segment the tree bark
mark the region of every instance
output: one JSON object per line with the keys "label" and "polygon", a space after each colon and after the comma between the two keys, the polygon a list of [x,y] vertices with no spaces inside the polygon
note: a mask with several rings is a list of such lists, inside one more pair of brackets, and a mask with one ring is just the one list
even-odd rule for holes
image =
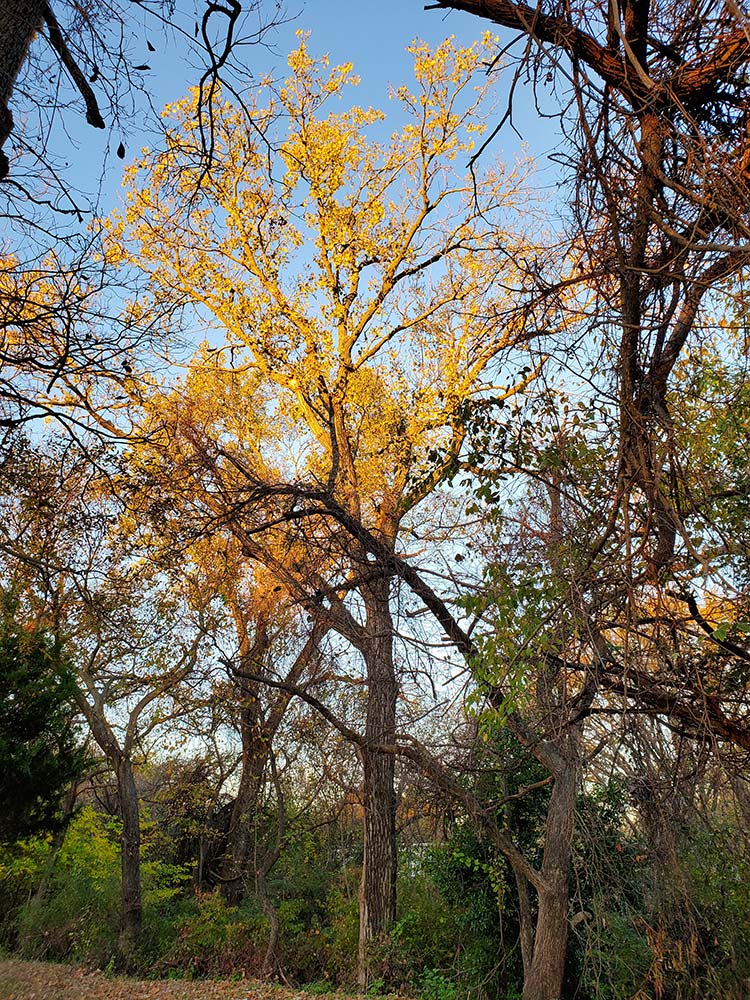
{"label": "tree bark", "polygon": [[224,897],[230,905],[238,905],[242,900],[249,881],[249,860],[258,800],[269,750],[269,745],[260,720],[258,694],[245,691],[241,715],[242,767],[239,786],[230,821],[229,840],[222,886]]}
{"label": "tree bark", "polygon": [[265,876],[261,874],[257,879],[258,893],[260,897],[263,911],[269,922],[269,934],[263,961],[261,977],[266,980],[270,980],[275,976],[279,963],[280,923],[278,912],[269,894]]}
{"label": "tree bark", "polygon": [[142,902],[140,848],[140,820],[138,796],[130,759],[122,754],[117,765],[117,783],[122,825],[121,847],[122,898],[119,945],[122,955],[127,959],[132,957],[140,942],[142,927]]}
{"label": "tree bark", "polygon": [[8,159],[2,148],[13,127],[13,118],[9,105],[16,80],[26,58],[29,46],[36,32],[42,26],[42,13],[44,5],[42,0],[0,0],[0,181],[8,174]]}
{"label": "tree bark", "polygon": [[132,744],[132,716],[124,743],[121,747],[104,713],[101,697],[90,678],[84,673],[84,680],[92,701],[87,700],[85,692],[79,688],[76,697],[76,702],[86,718],[94,738],[115,771],[117,784],[119,810],[122,824],[121,845],[121,907],[119,948],[126,961],[132,956],[140,941],[142,926],[142,905],[140,851],[140,814],[138,796],[129,749]]}
{"label": "tree bark", "polygon": [[252,634],[249,628],[250,620],[238,599],[232,597],[230,603],[240,645],[240,669],[235,671],[235,694],[240,706],[240,733],[242,749],[240,781],[230,820],[227,848],[222,875],[222,892],[229,905],[239,905],[251,880],[249,874],[249,862],[252,837],[255,830],[256,811],[272,736],[266,732],[261,715],[258,683],[244,674],[262,674],[271,645],[267,618],[260,614],[255,621]]}
{"label": "tree bark", "polygon": [[577,763],[574,756],[561,771],[556,774],[547,814],[544,854],[541,870],[542,886],[538,888],[538,910],[530,966],[525,969],[523,1000],[563,1000],[563,982],[568,934],[569,879],[578,777]]}
{"label": "tree bark", "polygon": [[365,652],[368,686],[365,744],[361,752],[364,774],[363,808],[364,812],[363,864],[359,899],[360,920],[358,958],[358,986],[363,989],[381,971],[376,950],[385,943],[395,920],[397,859],[396,844],[396,801],[394,787],[394,757],[368,748],[392,744],[395,739],[397,688],[393,657],[393,626],[389,603],[390,581],[386,578],[369,585],[365,598],[367,610],[367,627],[370,638]]}
{"label": "tree bark", "polygon": [[[235,618],[240,639],[241,668],[234,670],[238,696],[241,700],[240,732],[242,744],[242,764],[240,782],[230,821],[228,844],[224,866],[222,889],[225,898],[233,905],[239,904],[250,881],[250,856],[257,809],[267,765],[272,758],[274,738],[292,696],[286,691],[280,691],[268,707],[265,717],[261,710],[260,691],[263,684],[264,662],[271,648],[267,622],[261,618],[256,622],[256,635],[251,643],[242,611],[237,604]],[[305,644],[287,673],[287,680],[293,684],[297,682],[318,650],[319,644],[329,626],[316,622]]]}

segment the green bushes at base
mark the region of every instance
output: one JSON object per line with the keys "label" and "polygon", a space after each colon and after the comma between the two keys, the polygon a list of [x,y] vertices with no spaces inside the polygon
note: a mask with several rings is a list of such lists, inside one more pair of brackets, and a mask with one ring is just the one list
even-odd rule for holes
{"label": "green bushes at base", "polygon": [[181,915],[177,914],[174,940],[157,965],[159,970],[177,971],[191,978],[214,977],[227,977],[239,971],[259,970],[262,964],[267,931],[266,921],[260,914],[254,915],[227,904],[218,891],[196,894]]}
{"label": "green bushes at base", "polygon": [[[59,851],[55,854],[51,836],[32,838],[0,849],[0,903],[6,916],[2,930],[4,942],[25,957],[76,961],[102,968],[117,959],[120,915],[120,876],[119,822],[85,805],[71,822]],[[145,859],[142,868],[144,915],[144,953],[141,964],[148,965],[156,954],[167,947],[176,930],[174,917],[186,873],[179,867],[162,862]]]}
{"label": "green bushes at base", "polygon": [[[734,827],[684,831],[675,841],[674,877],[668,884],[641,841],[626,834],[619,818],[625,799],[617,789],[581,800],[579,810],[587,838],[575,842],[572,914],[566,993],[573,1000],[654,1000],[739,1000],[750,971],[750,863],[735,843]],[[424,1000],[504,1000],[521,995],[522,973],[514,883],[505,864],[468,824],[458,823],[446,843],[405,848],[401,855],[397,919],[389,939],[379,943],[374,958],[381,971],[375,990],[404,992]],[[56,855],[51,836],[30,838],[0,849],[0,945],[29,958],[72,960],[109,969],[117,966],[120,898],[119,823],[87,805],[75,816]],[[185,867],[172,864],[147,819],[143,831],[143,936],[134,971],[168,977],[261,976],[268,942],[270,924],[258,899],[251,893],[240,907],[229,906],[218,891],[196,893]],[[335,853],[324,835],[301,834],[268,878],[268,891],[279,921],[278,965],[288,981],[330,988],[355,984],[358,943],[358,865],[350,850]]]}

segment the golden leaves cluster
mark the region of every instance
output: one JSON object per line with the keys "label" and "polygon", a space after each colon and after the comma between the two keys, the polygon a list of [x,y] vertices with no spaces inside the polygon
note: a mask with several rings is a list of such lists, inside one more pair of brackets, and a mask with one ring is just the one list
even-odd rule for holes
{"label": "golden leaves cluster", "polygon": [[415,492],[415,474],[439,444],[450,462],[462,443],[459,411],[464,400],[503,381],[501,359],[522,334],[516,299],[524,280],[517,261],[533,253],[532,239],[523,233],[518,209],[529,204],[524,182],[528,164],[509,171],[498,164],[473,177],[455,168],[469,154],[487,119],[485,64],[496,56],[496,39],[488,35],[467,49],[448,39],[435,49],[414,44],[415,84],[391,92],[402,124],[388,137],[384,111],[356,106],[332,109],[358,81],[350,64],[335,67],[310,55],[306,36],[289,58],[290,75],[280,88],[266,80],[246,108],[223,101],[216,105],[214,161],[207,172],[201,165],[196,129],[198,93],[166,109],[169,126],[165,148],[146,152],[127,174],[128,208],[108,221],[108,251],[112,259],[149,273],[151,307],[163,311],[169,301],[190,307],[192,322],[209,330],[208,345],[195,355],[188,379],[172,394],[205,435],[247,461],[258,462],[263,446],[254,441],[247,420],[285,442],[296,475],[334,486],[341,501],[385,533],[435,484],[433,472]]}

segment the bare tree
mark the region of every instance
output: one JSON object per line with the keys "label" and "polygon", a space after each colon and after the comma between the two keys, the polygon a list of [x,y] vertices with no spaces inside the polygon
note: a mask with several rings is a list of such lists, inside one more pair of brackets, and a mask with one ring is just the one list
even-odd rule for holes
{"label": "bare tree", "polygon": [[[247,46],[260,44],[284,16],[278,3],[268,15],[261,0],[214,2],[175,5],[160,0],[136,9],[117,0],[105,0],[85,6],[65,0],[50,4],[44,0],[3,0],[0,10],[0,181],[8,177],[9,161],[2,149],[15,127],[10,104],[20,105],[27,114],[33,108],[38,116],[38,145],[43,149],[57,113],[74,114],[84,111],[87,124],[101,129],[119,122],[123,127],[137,102],[138,93],[148,107],[148,85],[142,74],[152,68],[143,61],[144,53],[133,53],[133,40],[140,26],[136,17],[144,16],[154,38],[163,45],[168,37],[177,38],[186,55],[196,61],[195,84],[199,89],[200,131],[206,169],[210,166],[214,142],[213,123],[215,98],[222,85],[231,89],[253,77],[253,67],[242,63]],[[31,135],[19,140],[28,153],[34,148]],[[158,50],[147,38],[147,58]],[[117,153],[121,158],[126,154],[122,138]],[[53,164],[39,152],[40,164]],[[65,79],[58,79],[57,68]]]}

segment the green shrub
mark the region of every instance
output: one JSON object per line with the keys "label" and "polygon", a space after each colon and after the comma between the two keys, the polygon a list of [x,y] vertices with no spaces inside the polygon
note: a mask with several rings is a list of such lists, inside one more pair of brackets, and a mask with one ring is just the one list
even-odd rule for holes
{"label": "green shrub", "polygon": [[[329,892],[326,909],[326,928],[324,933],[325,949],[325,963],[324,974],[340,984],[352,984],[356,982],[359,927],[359,907],[357,897],[348,893],[337,886]],[[356,884],[354,877],[355,873],[350,871],[351,880]]]}
{"label": "green shrub", "polygon": [[514,894],[504,892],[503,872],[497,857],[478,837],[469,824],[456,827],[449,841],[431,850],[425,857],[425,871],[436,888],[426,894],[427,901],[436,896],[444,901],[449,919],[444,929],[446,948],[453,956],[449,965],[436,954],[433,961],[425,958],[424,966],[438,970],[457,983],[462,995],[474,998],[504,996],[520,982],[520,953],[517,945],[518,931]]}
{"label": "green shrub", "polygon": [[20,912],[33,896],[47,869],[50,861],[52,836],[35,836],[9,844],[0,843],[0,946],[13,950],[18,947],[18,925]]}
{"label": "green shrub", "polygon": [[161,964],[162,969],[176,969],[191,977],[217,976],[226,977],[240,971],[257,974],[262,965],[268,928],[261,915],[249,915],[236,907],[229,906],[218,892],[197,894],[188,914],[183,916],[177,928],[176,940]]}
{"label": "green shrub", "polygon": [[398,919],[393,929],[390,965],[394,985],[415,988],[422,992],[424,976],[431,972],[437,975],[454,970],[462,937],[454,909],[446,900],[429,872],[423,868],[404,864],[398,885]]}
{"label": "green shrub", "polygon": [[459,991],[457,985],[437,970],[429,968],[424,970],[418,981],[419,994],[422,1000],[456,1000]]}
{"label": "green shrub", "polygon": [[0,803],[0,841],[8,842],[62,828],[67,817],[60,805],[61,799],[73,781],[83,775],[89,764],[77,726],[73,725],[75,681],[73,672],[56,641],[20,616],[14,597],[0,589]]}
{"label": "green shrub", "polygon": [[598,1000],[629,1000],[638,995],[648,981],[649,973],[653,959],[643,924],[635,913],[618,913],[606,909],[605,898],[600,897],[592,904],[593,918],[586,936],[588,949],[583,968],[582,985],[585,997],[594,997]]}
{"label": "green shrub", "polygon": [[100,966],[108,963],[116,953],[119,923],[120,861],[118,841],[119,828],[116,821],[87,806],[82,809],[69,826],[49,879],[47,891],[42,899],[35,898],[22,908],[18,918],[18,948],[27,957],[57,959],[70,958]]}
{"label": "green shrub", "polygon": [[[53,859],[51,837],[40,837],[21,842],[6,850],[0,862],[0,884],[6,905],[23,894],[24,902],[13,910],[12,943],[22,955],[33,958],[71,959],[100,967],[105,966],[117,956],[120,916],[120,824],[116,819],[96,811],[89,805],[83,807],[70,824],[58,854]],[[148,967],[170,948],[176,936],[180,907],[179,896],[188,877],[182,867],[147,859],[149,846],[147,829],[143,848],[142,879],[144,932],[140,965]],[[47,883],[43,893],[37,892],[43,880]],[[12,937],[6,928],[5,939]]]}

